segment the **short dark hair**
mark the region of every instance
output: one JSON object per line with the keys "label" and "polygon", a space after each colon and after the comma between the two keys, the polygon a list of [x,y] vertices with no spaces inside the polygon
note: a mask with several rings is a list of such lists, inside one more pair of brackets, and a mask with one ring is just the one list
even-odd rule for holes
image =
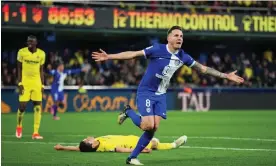
{"label": "short dark hair", "polygon": [[32,35],[29,35],[27,39],[29,40],[29,39],[33,40],[37,40],[36,36]]}
{"label": "short dark hair", "polygon": [[60,61],[59,59],[58,64],[57,66],[64,65],[64,63],[61,59]]}
{"label": "short dark hair", "polygon": [[182,31],[182,28],[181,27],[176,25],[177,26],[173,26],[167,31],[167,35],[169,35],[173,30],[177,29],[181,31]]}
{"label": "short dark hair", "polygon": [[81,141],[79,145],[80,152],[94,152],[98,149],[96,148],[92,148],[92,144],[91,143],[87,143],[83,141]]}

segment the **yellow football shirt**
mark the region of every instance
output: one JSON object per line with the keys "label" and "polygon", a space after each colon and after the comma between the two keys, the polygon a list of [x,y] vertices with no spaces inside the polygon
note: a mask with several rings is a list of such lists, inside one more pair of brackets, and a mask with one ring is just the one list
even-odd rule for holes
{"label": "yellow football shirt", "polygon": [[22,83],[25,84],[31,84],[35,86],[36,85],[41,85],[40,70],[40,66],[44,64],[45,62],[45,52],[42,50],[37,48],[36,52],[32,53],[28,50],[28,47],[24,47],[18,51],[17,60],[22,63]]}
{"label": "yellow football shirt", "polygon": [[[139,137],[132,135],[125,136],[121,135],[106,135],[108,136],[104,136],[96,138],[100,143],[99,148],[98,146],[97,152],[115,152],[116,147],[130,148],[134,149],[139,139]],[[148,146],[146,148],[150,149],[151,147],[151,141]]]}

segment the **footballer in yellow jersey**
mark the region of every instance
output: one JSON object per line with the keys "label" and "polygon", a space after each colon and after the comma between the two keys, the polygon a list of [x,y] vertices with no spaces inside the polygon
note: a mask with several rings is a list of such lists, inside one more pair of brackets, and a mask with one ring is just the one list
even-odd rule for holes
{"label": "footballer in yellow jersey", "polygon": [[41,118],[41,107],[42,95],[44,87],[44,77],[43,68],[45,60],[45,52],[37,47],[37,40],[35,36],[28,36],[27,43],[27,47],[22,48],[18,51],[17,60],[18,72],[18,76],[19,84],[18,82],[19,90],[19,108],[17,114],[17,120],[16,137],[21,139],[22,135],[22,122],[24,113],[26,109],[27,103],[32,100],[34,107],[34,131],[31,139],[43,139],[43,137],[39,135],[39,130]]}
{"label": "footballer in yellow jersey", "polygon": [[[106,135],[108,136],[103,136],[95,138],[93,137],[88,137],[81,141],[79,145],[80,146],[65,146],[58,144],[54,147],[57,150],[73,151],[88,152],[113,152],[130,153],[133,151],[139,139],[139,137],[134,135]],[[186,137],[185,135],[180,137],[175,141],[171,143],[161,143],[158,138],[153,138],[150,142],[148,146],[144,148],[142,152],[145,153],[149,153],[153,150],[165,150],[177,148],[187,142],[187,135]]]}

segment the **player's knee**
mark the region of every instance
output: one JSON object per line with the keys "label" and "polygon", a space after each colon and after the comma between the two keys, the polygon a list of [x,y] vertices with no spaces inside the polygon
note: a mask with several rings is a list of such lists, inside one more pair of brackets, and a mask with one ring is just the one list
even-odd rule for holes
{"label": "player's knee", "polygon": [[151,125],[147,127],[147,131],[154,131],[154,125]]}
{"label": "player's knee", "polygon": [[143,117],[142,120],[140,127],[143,131],[152,131],[154,128],[154,119],[150,117]]}
{"label": "player's knee", "polygon": [[34,106],[40,105],[42,103],[39,101],[33,101]]}
{"label": "player's knee", "polygon": [[24,112],[26,109],[26,104],[20,104],[19,106],[19,110],[20,112]]}
{"label": "player's knee", "polygon": [[64,103],[63,102],[59,102],[58,105],[58,107],[63,108],[64,108]]}
{"label": "player's knee", "polygon": [[154,130],[154,124],[148,123],[146,124],[141,126],[144,131],[150,131]]}
{"label": "player's knee", "polygon": [[153,130],[156,131],[157,131],[158,127],[159,129],[159,124],[154,124]]}

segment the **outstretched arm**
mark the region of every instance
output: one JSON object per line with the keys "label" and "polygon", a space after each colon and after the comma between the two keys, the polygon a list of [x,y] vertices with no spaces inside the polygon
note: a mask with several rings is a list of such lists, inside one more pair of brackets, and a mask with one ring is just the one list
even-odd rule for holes
{"label": "outstretched arm", "polygon": [[79,151],[79,147],[77,146],[63,146],[59,144],[57,144],[57,145],[53,147],[57,150],[71,151]]}
{"label": "outstretched arm", "polygon": [[100,48],[100,52],[93,52],[92,54],[92,58],[96,60],[94,61],[105,61],[111,59],[123,60],[130,59],[140,56],[144,56],[144,52],[142,50],[140,51],[129,51],[123,52],[116,54],[108,54],[104,51],[101,49]]}
{"label": "outstretched arm", "polygon": [[71,74],[77,74],[83,71],[81,70],[83,69],[67,69],[69,70],[65,70],[64,73]]}
{"label": "outstretched arm", "polygon": [[[115,152],[126,153],[130,153],[135,149],[130,148],[116,147]],[[143,149],[142,153],[150,153],[151,151],[151,149],[146,148],[144,149]]]}
{"label": "outstretched arm", "polygon": [[244,82],[244,79],[235,74],[237,71],[232,72],[228,74],[227,73],[223,73],[207,66],[205,66],[197,62],[195,62],[195,64],[191,67],[194,69],[204,74],[210,75],[213,76],[220,78],[227,79],[231,81],[235,82],[239,84]]}

